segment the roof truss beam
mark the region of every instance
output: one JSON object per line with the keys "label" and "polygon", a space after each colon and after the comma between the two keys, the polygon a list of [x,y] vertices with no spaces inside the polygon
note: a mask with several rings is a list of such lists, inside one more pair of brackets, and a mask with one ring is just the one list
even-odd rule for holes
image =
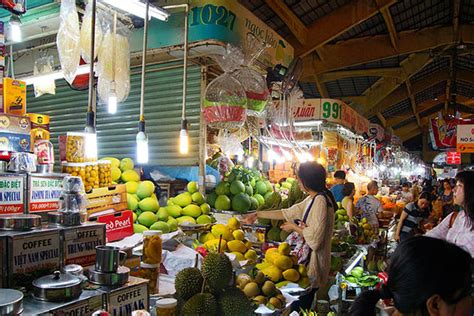
{"label": "roof truss beam", "polygon": [[318,76],[322,82],[327,82],[336,80],[344,78],[355,77],[360,77],[373,76],[382,77],[397,78],[401,79],[404,76],[402,68],[398,67],[393,68],[377,68],[371,69],[349,70],[344,70],[324,73]]}
{"label": "roof truss beam", "polygon": [[294,37],[299,43],[304,44],[306,43],[308,35],[308,29],[303,23],[293,12],[285,3],[284,1],[280,0],[266,0],[266,4],[282,19],[290,30]]}
{"label": "roof truss beam", "polygon": [[398,35],[391,15],[389,7],[385,7],[381,9],[381,13],[384,19],[386,25],[389,32],[390,39],[392,46],[395,50],[398,50],[398,44],[399,40],[398,39]]}
{"label": "roof truss beam", "polygon": [[409,96],[410,101],[413,113],[415,115],[416,121],[419,127],[421,128],[421,123],[417,108],[415,97],[412,91],[410,80],[408,79],[405,84],[406,84],[407,92]]}

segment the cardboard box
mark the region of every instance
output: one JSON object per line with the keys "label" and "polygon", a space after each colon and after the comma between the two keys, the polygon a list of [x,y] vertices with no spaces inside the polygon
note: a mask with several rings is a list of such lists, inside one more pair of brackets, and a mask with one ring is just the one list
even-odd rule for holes
{"label": "cardboard box", "polygon": [[99,223],[86,223],[80,226],[68,227],[62,227],[63,255],[63,261],[65,265],[72,264],[78,264],[84,267],[95,265],[96,253],[95,247],[101,245],[105,245],[106,241],[105,224]]}
{"label": "cardboard box", "polygon": [[117,241],[129,236],[133,235],[133,214],[131,210],[127,210],[122,212],[111,214],[99,216],[96,219],[97,222],[106,224],[106,230],[107,242]]}
{"label": "cardboard box", "polygon": [[31,113],[26,114],[30,119],[31,125],[31,129],[30,133],[31,137],[31,151],[33,151],[34,147],[35,140],[40,139],[46,140],[50,140],[50,130],[49,132],[50,124],[50,116],[46,115]]}
{"label": "cardboard box", "polygon": [[89,203],[87,207],[87,212],[89,216],[93,215],[94,216],[104,215],[117,212],[123,211],[128,208],[126,186],[123,184],[120,184],[102,188],[93,189],[87,196]]}
{"label": "cardboard box", "polygon": [[8,114],[0,114],[0,149],[12,151],[17,152],[29,152],[31,147],[30,143],[31,137],[30,133],[31,129],[30,124],[30,119],[26,117]]}
{"label": "cardboard box", "polygon": [[23,116],[26,114],[26,82],[10,78],[3,78],[3,101],[5,113]]}

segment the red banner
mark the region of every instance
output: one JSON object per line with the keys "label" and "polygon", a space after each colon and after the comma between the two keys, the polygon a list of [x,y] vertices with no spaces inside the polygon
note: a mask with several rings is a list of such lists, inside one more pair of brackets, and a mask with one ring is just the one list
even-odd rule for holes
{"label": "red banner", "polygon": [[106,230],[107,242],[119,240],[129,236],[133,235],[133,216],[132,211],[127,210],[119,213],[112,214],[100,216],[97,218],[97,222],[104,223],[106,224]]}
{"label": "red banner", "polygon": [[457,131],[457,125],[474,124],[474,119],[465,119],[454,117],[445,118],[440,114],[435,118],[431,119],[431,126],[430,132],[433,148],[437,150],[446,150],[456,148]]}
{"label": "red banner", "polygon": [[458,152],[447,152],[446,161],[447,164],[456,165],[462,164],[461,163],[461,154]]}

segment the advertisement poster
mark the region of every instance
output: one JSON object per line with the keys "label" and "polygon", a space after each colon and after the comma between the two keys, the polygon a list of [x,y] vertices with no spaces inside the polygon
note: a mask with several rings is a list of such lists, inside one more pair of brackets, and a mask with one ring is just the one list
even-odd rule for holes
{"label": "advertisement poster", "polygon": [[467,124],[465,125],[458,125],[457,128],[457,145],[456,143],[457,152],[462,153],[474,153],[474,124]]}

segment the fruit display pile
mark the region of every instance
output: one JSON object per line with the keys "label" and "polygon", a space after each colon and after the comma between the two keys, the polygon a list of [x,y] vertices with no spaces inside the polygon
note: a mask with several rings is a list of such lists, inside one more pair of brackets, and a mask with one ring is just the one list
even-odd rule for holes
{"label": "fruit display pile", "polygon": [[279,245],[278,248],[271,248],[267,249],[263,262],[256,265],[256,268],[260,270],[267,277],[279,287],[284,286],[291,282],[293,283],[297,283],[300,287],[305,288],[309,286],[309,279],[307,275],[306,267],[304,265],[298,264],[296,256],[290,254],[290,247],[288,243],[284,242]]}
{"label": "fruit display pile", "polygon": [[335,229],[344,229],[345,227],[345,223],[348,222],[349,222],[349,218],[347,214],[347,211],[340,206],[340,202],[339,204],[338,202],[339,208],[335,213],[335,221],[334,225]]}
{"label": "fruit display pile", "polygon": [[243,292],[233,284],[233,275],[232,264],[229,258],[225,254],[216,252],[210,252],[204,259],[201,269],[195,268],[186,268],[177,273],[175,281],[176,297],[178,301],[178,315],[203,315],[210,316],[215,315],[228,316],[243,315],[241,316],[253,315],[254,307],[252,303]]}
{"label": "fruit display pile", "polygon": [[255,304],[260,305],[264,305],[273,310],[276,309],[280,309],[284,308],[286,304],[286,300],[281,291],[278,289],[273,281],[267,279],[262,271],[258,271],[253,279],[250,275],[244,273],[237,276],[236,284],[238,288],[242,290],[247,297],[252,300]]}
{"label": "fruit display pile", "polygon": [[[252,243],[245,239],[245,234],[240,228],[240,222],[234,216],[228,220],[227,225],[221,224],[216,224],[212,226],[211,232],[206,233],[201,235],[200,242],[204,245],[200,246],[206,250],[206,252],[200,251],[201,254],[205,254],[208,251],[217,251],[220,241],[220,252],[228,252],[234,254],[238,261],[249,260],[253,262],[256,262],[258,258],[256,251],[252,247]],[[219,240],[222,235],[222,241]]]}
{"label": "fruit display pile", "polygon": [[361,267],[356,267],[352,269],[350,273],[345,276],[344,279],[345,280],[351,284],[349,285],[354,285],[362,287],[372,287],[378,284],[380,281],[379,277],[374,275],[371,275],[367,272]]}
{"label": "fruit display pile", "polygon": [[233,168],[216,187],[208,196],[208,204],[217,210],[226,211],[234,211],[240,213],[245,213],[252,210],[256,210],[260,207],[264,206],[269,197],[273,192],[273,187],[270,182],[261,176],[257,171],[247,169],[240,166]]}
{"label": "fruit display pile", "polygon": [[356,217],[353,217],[350,222],[350,234],[354,237],[357,244],[368,244],[372,242],[377,236],[376,233],[370,224],[369,222],[368,224],[367,218],[363,218],[359,221]]}

